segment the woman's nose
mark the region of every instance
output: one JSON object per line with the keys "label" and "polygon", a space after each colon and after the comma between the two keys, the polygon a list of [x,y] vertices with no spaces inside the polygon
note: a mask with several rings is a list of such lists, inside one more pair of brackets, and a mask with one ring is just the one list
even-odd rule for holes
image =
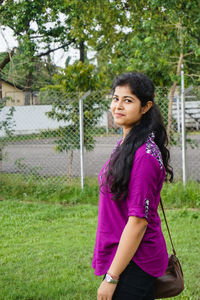
{"label": "woman's nose", "polygon": [[117,103],[116,108],[119,109],[123,109],[123,101],[120,101],[120,99]]}

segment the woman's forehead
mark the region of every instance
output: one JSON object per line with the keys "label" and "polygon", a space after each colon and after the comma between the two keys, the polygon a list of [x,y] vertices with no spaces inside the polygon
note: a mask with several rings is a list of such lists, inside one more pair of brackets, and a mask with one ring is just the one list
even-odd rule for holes
{"label": "woman's forehead", "polygon": [[116,86],[115,91],[114,89],[113,95],[122,97],[126,97],[130,96],[136,98],[138,97],[133,93],[128,85],[123,85],[125,86]]}

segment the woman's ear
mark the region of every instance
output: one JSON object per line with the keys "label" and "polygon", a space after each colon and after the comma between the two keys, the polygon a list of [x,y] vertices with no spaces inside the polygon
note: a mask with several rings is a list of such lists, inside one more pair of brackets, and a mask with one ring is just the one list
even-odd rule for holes
{"label": "woman's ear", "polygon": [[144,113],[148,112],[148,110],[152,107],[153,103],[152,101],[148,101],[144,107],[142,107],[142,114],[146,114]]}

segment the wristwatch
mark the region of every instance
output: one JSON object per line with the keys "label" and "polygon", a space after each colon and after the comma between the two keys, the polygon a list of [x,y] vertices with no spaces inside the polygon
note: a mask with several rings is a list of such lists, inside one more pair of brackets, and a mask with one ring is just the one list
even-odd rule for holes
{"label": "wristwatch", "polygon": [[112,276],[108,274],[106,274],[105,279],[107,283],[117,284],[119,280],[114,280],[116,279],[112,278]]}

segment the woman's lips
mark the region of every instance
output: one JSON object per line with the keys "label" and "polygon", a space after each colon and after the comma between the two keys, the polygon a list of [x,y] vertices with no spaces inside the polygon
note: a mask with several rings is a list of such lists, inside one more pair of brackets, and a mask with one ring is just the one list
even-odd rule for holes
{"label": "woman's lips", "polygon": [[123,117],[124,115],[119,113],[115,113],[115,116],[118,117]]}

